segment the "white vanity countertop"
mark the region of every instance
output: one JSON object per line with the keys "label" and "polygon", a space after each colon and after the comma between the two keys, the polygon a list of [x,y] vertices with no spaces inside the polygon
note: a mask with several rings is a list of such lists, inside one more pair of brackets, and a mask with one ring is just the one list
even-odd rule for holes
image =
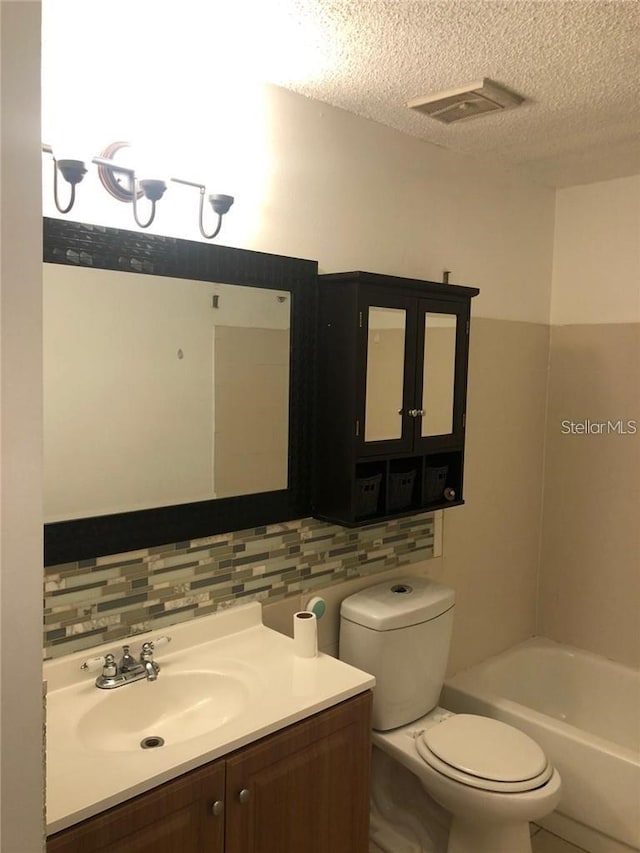
{"label": "white vanity countertop", "polygon": [[[121,641],[44,663],[44,677],[47,682],[47,833],[54,833],[217,758],[373,687],[375,678],[323,653],[312,659],[295,657],[293,640],[262,625],[260,603],[251,603],[188,622],[131,638],[132,653],[137,656],[142,641],[169,634],[173,642],[157,650],[156,659],[161,668],[156,682],[142,680],[107,691],[95,687],[96,672],[88,673],[79,670],[84,659],[111,652],[120,657]],[[206,685],[222,690],[220,702],[227,696],[234,709],[226,716],[222,712],[212,729],[203,731],[203,720],[212,704]],[[161,734],[164,727],[178,733],[174,743],[168,735],[163,747],[143,750],[136,744],[146,735]],[[176,722],[170,705],[175,694]],[[190,709],[185,713],[183,703],[185,695]]]}

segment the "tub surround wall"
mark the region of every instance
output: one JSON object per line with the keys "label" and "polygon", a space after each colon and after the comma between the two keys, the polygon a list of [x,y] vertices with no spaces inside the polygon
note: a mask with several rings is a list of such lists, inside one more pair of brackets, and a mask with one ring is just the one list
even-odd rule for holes
{"label": "tub surround wall", "polygon": [[[640,666],[640,638],[637,608],[640,592],[638,512],[640,508],[640,176],[558,191],[553,294],[545,474],[544,515],[540,572],[538,634],[598,653],[628,665]],[[607,432],[607,421],[621,421],[620,432]],[[585,424],[572,433],[563,422]],[[636,421],[635,435],[628,421]]]}
{"label": "tub surround wall", "polygon": [[[638,528],[640,494],[640,324],[618,324],[561,326],[552,328],[544,504],[543,548],[541,556],[539,634],[586,649],[633,666],[640,666],[640,633],[638,626],[640,532]],[[583,425],[588,418],[592,425],[622,419],[624,429],[628,420],[636,420],[638,433],[563,433],[563,422],[572,421]]]}
{"label": "tub surround wall", "polygon": [[395,568],[422,562],[434,556],[434,515],[422,515],[352,530],[308,519],[229,533],[202,539],[51,567],[45,580],[45,656],[54,657],[208,614],[222,607],[257,599],[266,604],[307,591],[373,575]]}
{"label": "tub surround wall", "polygon": [[448,667],[449,673],[456,672],[535,634],[537,580],[542,491],[545,409],[549,332],[548,325],[474,317],[471,329],[465,463],[465,506],[443,512],[443,560],[438,580],[456,589],[456,612]]}

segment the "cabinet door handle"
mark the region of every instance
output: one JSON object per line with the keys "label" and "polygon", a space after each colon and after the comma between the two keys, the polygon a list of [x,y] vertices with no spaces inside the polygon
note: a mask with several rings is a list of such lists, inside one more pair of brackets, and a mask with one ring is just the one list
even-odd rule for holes
{"label": "cabinet door handle", "polygon": [[216,800],[211,807],[211,812],[213,816],[219,816],[223,814],[224,810],[224,800]]}
{"label": "cabinet door handle", "polygon": [[244,787],[238,794],[238,799],[241,804],[247,804],[250,799],[250,791]]}

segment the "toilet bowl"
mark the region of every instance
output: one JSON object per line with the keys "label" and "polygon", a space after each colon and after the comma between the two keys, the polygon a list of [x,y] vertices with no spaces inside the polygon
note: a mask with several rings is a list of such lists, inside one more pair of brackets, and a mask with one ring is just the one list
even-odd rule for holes
{"label": "toilet bowl", "polygon": [[[529,823],[549,814],[559,802],[561,789],[560,777],[536,743],[518,730],[497,721],[471,715],[455,715],[440,707],[422,718],[390,731],[372,733],[373,744],[410,770],[420,781],[426,793],[452,816],[447,853],[531,853]],[[486,737],[463,749],[464,740],[475,731]],[[498,746],[499,736],[505,737],[503,747]],[[429,744],[436,747],[440,755],[436,754]],[[514,751],[515,744],[523,751]]]}
{"label": "toilet bowl", "polygon": [[513,727],[489,718],[465,714],[457,715],[436,706],[446,667],[454,604],[453,591],[425,579],[413,578],[392,585],[379,584],[344,600],[341,609],[340,658],[376,675],[373,708],[373,744],[415,774],[427,794],[451,815],[447,853],[531,853],[529,822],[549,814],[560,801],[561,779],[536,741]]}

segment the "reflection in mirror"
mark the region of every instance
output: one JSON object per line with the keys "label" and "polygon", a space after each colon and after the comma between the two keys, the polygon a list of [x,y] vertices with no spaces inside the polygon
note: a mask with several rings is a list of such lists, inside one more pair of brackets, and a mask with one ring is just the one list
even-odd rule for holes
{"label": "reflection in mirror", "polygon": [[45,520],[49,522],[285,489],[288,481],[289,365],[292,296],[291,292],[55,264],[44,264],[44,392]]}
{"label": "reflection in mirror", "polygon": [[422,436],[446,435],[453,431],[455,360],[457,321],[456,315],[437,313],[426,313],[425,319],[424,370],[422,406],[425,413],[422,419]]}
{"label": "reflection in mirror", "polygon": [[365,425],[364,438],[366,442],[401,438],[402,433],[402,422],[404,362],[406,327],[406,310],[384,307],[369,306],[368,323]]}

